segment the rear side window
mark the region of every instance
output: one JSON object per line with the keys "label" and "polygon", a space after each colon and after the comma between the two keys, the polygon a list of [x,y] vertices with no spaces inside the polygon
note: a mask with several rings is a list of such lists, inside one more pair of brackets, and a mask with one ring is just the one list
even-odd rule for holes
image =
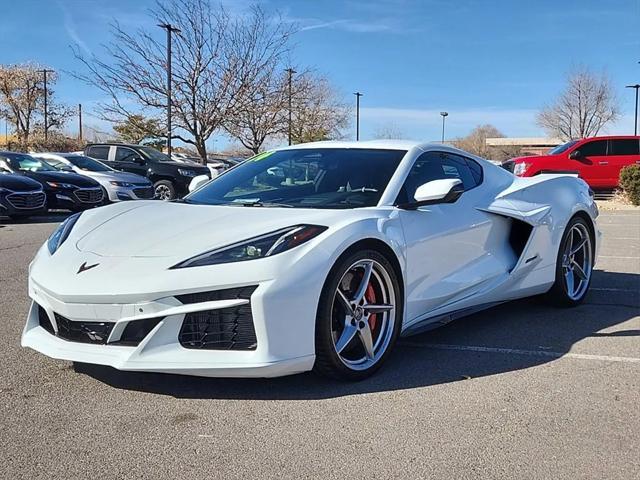
{"label": "rear side window", "polygon": [[444,152],[426,152],[419,157],[415,162],[406,179],[402,189],[398,196],[397,203],[403,203],[413,200],[418,187],[433,180],[457,178],[461,180],[465,191],[469,190],[477,186],[482,181],[482,169],[478,164],[468,159],[457,155]]}
{"label": "rear side window", "polygon": [[605,156],[607,151],[607,140],[598,140],[594,141],[588,142],[579,146],[578,149],[582,156],[586,157],[593,156]]}
{"label": "rear side window", "polygon": [[610,155],[640,155],[640,140],[636,139],[621,139],[617,140],[611,140]]}
{"label": "rear side window", "polygon": [[108,160],[108,156],[110,147],[108,146],[90,146],[87,151],[90,157],[102,160]]}

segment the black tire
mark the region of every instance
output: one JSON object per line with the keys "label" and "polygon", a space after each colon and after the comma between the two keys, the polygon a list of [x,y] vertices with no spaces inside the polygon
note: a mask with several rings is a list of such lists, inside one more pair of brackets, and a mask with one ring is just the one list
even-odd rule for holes
{"label": "black tire", "polygon": [[[556,261],[555,280],[554,284],[545,297],[548,302],[556,306],[565,308],[577,306],[582,303],[588,292],[592,276],[592,270],[595,252],[594,237],[592,228],[582,216],[575,216],[570,220],[565,229],[560,245]],[[571,231],[576,227],[585,231],[589,241],[589,252],[588,254],[590,267],[588,273],[588,278],[582,292],[576,297],[572,297],[569,293],[565,278],[565,270],[563,266],[563,262],[568,244],[571,240]]]}
{"label": "black tire", "polygon": [[[361,250],[345,256],[338,260],[327,277],[320,296],[316,320],[315,345],[316,360],[313,369],[318,374],[335,379],[352,381],[365,379],[370,376],[380,368],[386,360],[393,349],[400,333],[403,315],[403,298],[399,280],[393,266],[387,258],[376,250]],[[393,297],[395,301],[395,309],[388,313],[386,318],[394,320],[393,327],[389,326],[386,330],[389,340],[385,349],[380,351],[380,356],[374,364],[365,369],[355,370],[345,364],[337,352],[332,331],[334,306],[338,285],[349,270],[356,262],[367,259],[372,260],[385,271],[393,289]]]}
{"label": "black tire", "polygon": [[176,198],[176,190],[174,185],[171,181],[167,180],[161,180],[154,183],[155,198],[162,200],[172,200]]}

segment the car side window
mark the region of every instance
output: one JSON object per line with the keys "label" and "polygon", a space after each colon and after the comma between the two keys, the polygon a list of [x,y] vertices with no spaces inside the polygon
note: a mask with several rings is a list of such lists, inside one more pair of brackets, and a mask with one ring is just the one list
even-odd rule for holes
{"label": "car side window", "polygon": [[610,148],[609,155],[640,155],[640,139],[615,139],[610,141]]}
{"label": "car side window", "polygon": [[43,159],[50,165],[58,169],[65,166],[66,165],[65,163],[55,159],[45,159],[47,158]]}
{"label": "car side window", "polygon": [[[413,200],[418,187],[433,180],[457,178],[461,180],[465,191],[472,189],[480,183],[482,179],[482,169],[478,164],[461,156],[445,152],[426,152],[419,157],[415,162],[406,179],[401,191],[398,196],[397,203],[404,203]],[[474,165],[473,169],[470,163],[471,161]]]}
{"label": "car side window", "polygon": [[108,146],[90,146],[87,151],[90,157],[102,160],[108,160],[108,158],[110,147]]}
{"label": "car side window", "polygon": [[577,149],[583,157],[596,156],[605,156],[607,151],[607,140],[597,140],[581,144]]}
{"label": "car side window", "polygon": [[132,161],[134,157],[140,156],[135,152],[135,151],[129,148],[123,147],[117,147],[115,157],[115,161]]}

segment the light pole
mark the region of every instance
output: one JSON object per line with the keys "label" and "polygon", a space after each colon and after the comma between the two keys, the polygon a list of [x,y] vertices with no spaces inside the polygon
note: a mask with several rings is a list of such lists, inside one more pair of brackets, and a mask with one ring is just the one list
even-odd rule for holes
{"label": "light pole", "polygon": [[44,138],[46,143],[48,139],[48,95],[47,80],[47,76],[49,72],[53,72],[53,70],[48,69],[43,69],[38,71],[43,73],[44,81]]}
{"label": "light pole", "polygon": [[635,89],[635,112],[634,131],[634,135],[638,135],[638,103],[639,99],[638,96],[638,92],[640,88],[640,84],[636,84],[634,85],[627,85],[626,88],[631,88]]}
{"label": "light pole", "polygon": [[158,26],[166,30],[167,34],[167,112],[167,154],[171,157],[172,149],[171,143],[172,131],[171,117],[172,111],[172,96],[171,92],[172,80],[172,74],[171,67],[172,63],[171,59],[172,33],[180,33],[180,29],[177,28],[168,23],[163,24],[158,24]]}
{"label": "light pole", "polygon": [[82,141],[83,139],[82,120],[82,104],[79,104],[78,107],[78,118],[79,136],[79,140]]}
{"label": "light pole", "polygon": [[448,115],[448,112],[444,111],[443,111],[439,113],[442,117],[442,143],[444,143],[445,139],[445,120]]}
{"label": "light pole", "polygon": [[358,91],[353,94],[356,96],[356,141],[359,141],[359,137],[360,117],[360,97],[364,95]]}
{"label": "light pole", "polygon": [[288,74],[288,145],[292,145],[292,75],[297,72],[291,68],[285,70]]}

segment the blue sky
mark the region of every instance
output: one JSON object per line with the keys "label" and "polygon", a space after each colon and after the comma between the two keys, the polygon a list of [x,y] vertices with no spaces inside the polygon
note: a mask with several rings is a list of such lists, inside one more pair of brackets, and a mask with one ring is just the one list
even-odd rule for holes
{"label": "blue sky", "polygon": [[[584,64],[597,72],[605,70],[618,90],[623,116],[608,132],[627,133],[632,129],[633,93],[623,85],[640,82],[640,0],[538,0],[525,2],[518,0],[379,0],[269,0],[260,2],[267,11],[279,12],[285,20],[297,23],[295,59],[298,64],[312,66],[328,76],[348,101],[353,101],[353,91],[362,91],[361,136],[366,139],[382,128],[391,127],[409,138],[432,140],[440,137],[440,110],[448,110],[447,137],[464,135],[478,123],[492,123],[509,136],[539,136],[543,133],[535,124],[535,113],[561,90],[566,72],[574,65]],[[0,17],[3,63],[36,61],[62,72],[57,91],[60,99],[71,104],[81,103],[88,114],[102,95],[63,72],[80,69],[69,46],[75,43],[87,53],[101,54],[101,44],[109,40],[109,23],[115,19],[132,30],[142,27],[157,31],[158,36],[164,35],[146,15],[154,0],[21,0],[6,4]],[[241,13],[253,2],[246,0],[224,0],[224,4],[233,13]],[[86,123],[101,125],[87,114]],[[218,138],[217,146],[225,144],[225,140]]]}

